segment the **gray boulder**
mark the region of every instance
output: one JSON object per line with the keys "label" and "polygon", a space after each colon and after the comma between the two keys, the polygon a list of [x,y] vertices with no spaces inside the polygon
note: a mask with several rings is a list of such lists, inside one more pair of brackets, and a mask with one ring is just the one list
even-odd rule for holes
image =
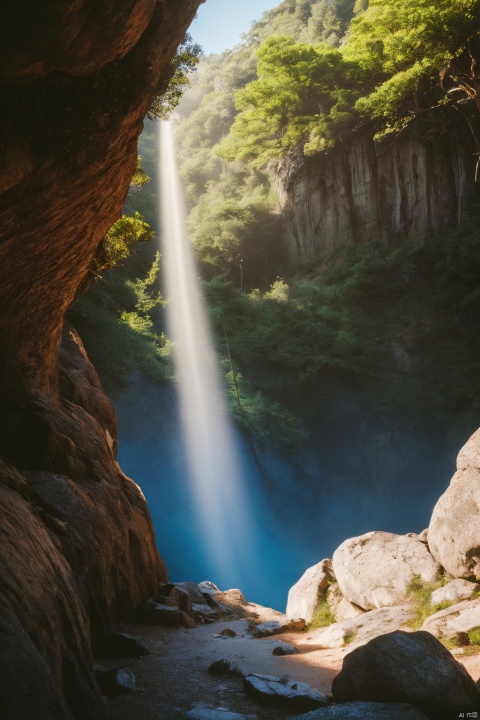
{"label": "gray boulder", "polygon": [[466,600],[471,598],[474,592],[478,590],[480,586],[478,584],[461,579],[457,579],[452,581],[432,592],[430,601],[432,605],[438,605],[439,603],[448,602],[454,603],[462,600]]}
{"label": "gray boulder", "polygon": [[427,618],[422,625],[422,629],[431,633],[439,638],[457,639],[463,644],[468,644],[467,636],[469,631],[476,627],[480,627],[480,598],[464,601],[451,606],[432,615]]}
{"label": "gray boulder", "polygon": [[346,655],[341,672],[334,679],[332,689],[336,703],[360,700],[378,702],[407,703],[415,706],[433,720],[449,720],[454,717],[459,717],[459,713],[478,712],[480,704],[480,697],[473,680],[462,665],[457,662],[443,645],[429,633],[420,631],[411,633],[397,631],[379,637]]}
{"label": "gray boulder", "polygon": [[249,674],[243,680],[244,691],[251,696],[268,705],[276,705],[286,709],[311,710],[328,704],[327,697],[321,692],[312,688],[307,684],[285,677],[281,677],[259,674]]}
{"label": "gray boulder", "polygon": [[367,612],[356,618],[346,620],[309,633],[308,637],[304,642],[308,644],[320,645],[326,648],[338,648],[350,643],[357,645],[366,643],[378,636],[403,627],[414,616],[411,608],[407,606],[396,606],[377,609]]}
{"label": "gray boulder", "polygon": [[285,619],[266,621],[255,626],[251,630],[253,636],[259,638],[269,637],[269,636],[286,632],[302,632],[305,628],[305,622],[304,618],[293,620],[284,616],[282,617]]}
{"label": "gray boulder", "polygon": [[323,595],[327,589],[328,585],[332,578],[331,560],[325,559],[317,564],[307,569],[295,585],[290,588],[287,602],[286,615],[291,618],[302,618],[309,622],[312,620],[318,601],[319,595]]}
{"label": "gray boulder", "polygon": [[429,547],[433,555],[452,577],[467,578],[480,575],[480,431],[477,431],[462,449],[457,459],[457,470],[444,494],[439,499],[433,511],[428,532]]}
{"label": "gray boulder", "polygon": [[346,540],[335,552],[332,559],[333,570],[342,595],[352,603],[366,610],[399,604],[406,600],[407,586],[415,575],[419,575],[423,582],[433,582],[438,572],[439,567],[425,545],[415,537],[408,537],[386,532],[370,532],[364,535]]}
{"label": "gray boulder", "polygon": [[349,702],[318,709],[297,717],[293,720],[427,720],[427,717],[417,709],[408,704],[364,702]]}

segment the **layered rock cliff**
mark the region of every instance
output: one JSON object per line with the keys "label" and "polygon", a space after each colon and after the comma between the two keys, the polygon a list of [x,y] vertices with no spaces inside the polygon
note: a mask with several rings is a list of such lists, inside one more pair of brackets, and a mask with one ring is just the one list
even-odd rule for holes
{"label": "layered rock cliff", "polygon": [[171,60],[201,0],[80,0],[73,2],[21,0],[1,7],[0,77],[2,100],[0,126],[0,499],[2,514],[0,521],[0,706],[4,719],[102,718],[105,713],[92,671],[91,641],[116,619],[129,613],[167,577],[156,549],[152,525],[142,493],[134,482],[125,477],[116,463],[116,418],[73,329],[64,329],[64,316],[106,231],[119,216],[136,161],[136,143],[150,99],[164,89],[172,73]]}
{"label": "layered rock cliff", "polygon": [[380,240],[388,242],[424,242],[443,235],[457,225],[462,218],[466,202],[474,184],[475,166],[475,150],[466,125],[451,121],[441,133],[431,120],[412,123],[400,136],[379,142],[367,131],[345,142],[339,142],[334,149],[308,158],[289,159],[282,164],[279,174],[279,188],[280,204],[285,218],[288,244],[292,260],[310,259],[320,252],[351,243]]}

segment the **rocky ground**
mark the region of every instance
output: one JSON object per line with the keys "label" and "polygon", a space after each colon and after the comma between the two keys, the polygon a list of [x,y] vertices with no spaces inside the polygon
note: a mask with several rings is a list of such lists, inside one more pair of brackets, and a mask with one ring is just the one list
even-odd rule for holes
{"label": "rocky ground", "polygon": [[[243,689],[242,674],[258,673],[290,678],[307,684],[331,698],[332,681],[341,670],[344,658],[360,643],[352,643],[342,648],[322,648],[311,643],[313,635],[309,630],[298,632],[285,632],[262,638],[253,637],[251,623],[281,622],[287,619],[280,613],[248,602],[243,608],[244,617],[201,624],[195,628],[179,628],[145,625],[123,626],[122,630],[140,639],[150,649],[150,654],[139,658],[111,658],[97,660],[97,671],[123,666],[129,668],[135,676],[136,690],[119,695],[105,697],[108,720],[178,720],[182,718],[197,720],[277,720],[299,716],[304,711],[286,708],[284,704],[269,706],[246,694]],[[480,654],[456,655],[456,659],[462,663],[474,680],[480,678]],[[217,660],[228,660],[236,666],[241,673],[222,676],[210,674],[208,668]],[[279,656],[272,653],[275,648],[286,643],[294,647],[299,651],[292,655]]]}

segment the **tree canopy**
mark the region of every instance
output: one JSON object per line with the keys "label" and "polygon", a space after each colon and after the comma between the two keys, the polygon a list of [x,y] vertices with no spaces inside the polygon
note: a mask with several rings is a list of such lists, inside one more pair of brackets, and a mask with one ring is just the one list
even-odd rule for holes
{"label": "tree canopy", "polygon": [[[349,23],[347,36],[339,48],[324,44],[307,44],[291,37],[271,37],[260,46],[257,55],[257,78],[235,93],[235,106],[238,112],[229,135],[217,148],[222,157],[265,165],[271,160],[281,158],[297,147],[307,155],[329,147],[366,123],[373,123],[378,135],[400,130],[415,117],[438,106],[451,106],[463,114],[477,142],[475,131],[465,104],[472,100],[476,111],[480,113],[480,87],[478,73],[480,54],[480,0],[440,0],[434,4],[429,0],[371,0],[368,4],[358,1],[353,9],[348,4],[348,11],[356,13]],[[322,16],[324,35],[326,30],[327,5],[310,6],[307,25]],[[294,3],[296,8],[294,17],[302,8]]]}

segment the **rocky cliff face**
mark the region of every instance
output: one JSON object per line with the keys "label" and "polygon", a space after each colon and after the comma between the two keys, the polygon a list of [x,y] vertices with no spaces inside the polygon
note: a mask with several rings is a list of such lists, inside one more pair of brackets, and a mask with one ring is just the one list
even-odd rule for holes
{"label": "rocky cliff face", "polygon": [[474,180],[474,149],[470,142],[466,126],[452,124],[449,130],[442,133],[435,132],[430,122],[420,120],[394,139],[376,143],[368,133],[338,145],[332,150],[309,158],[286,161],[280,169],[279,178],[280,204],[286,219],[287,235],[291,258],[303,260],[313,257],[319,252],[351,243],[379,240],[394,242],[414,241],[423,242],[451,230],[460,220]]}
{"label": "rocky cliff face", "polygon": [[116,418],[73,329],[64,330],[64,316],[105,233],[120,214],[136,160],[136,142],[150,98],[165,88],[171,73],[170,62],[198,6],[199,0],[84,0],[73,2],[23,0],[2,4],[0,56],[2,111],[0,122],[0,497],[2,512],[0,524],[0,704],[5,719],[101,718],[105,712],[92,673],[91,640],[117,618],[131,611],[167,577],[157,552],[151,522],[142,493],[121,471],[116,462]]}

